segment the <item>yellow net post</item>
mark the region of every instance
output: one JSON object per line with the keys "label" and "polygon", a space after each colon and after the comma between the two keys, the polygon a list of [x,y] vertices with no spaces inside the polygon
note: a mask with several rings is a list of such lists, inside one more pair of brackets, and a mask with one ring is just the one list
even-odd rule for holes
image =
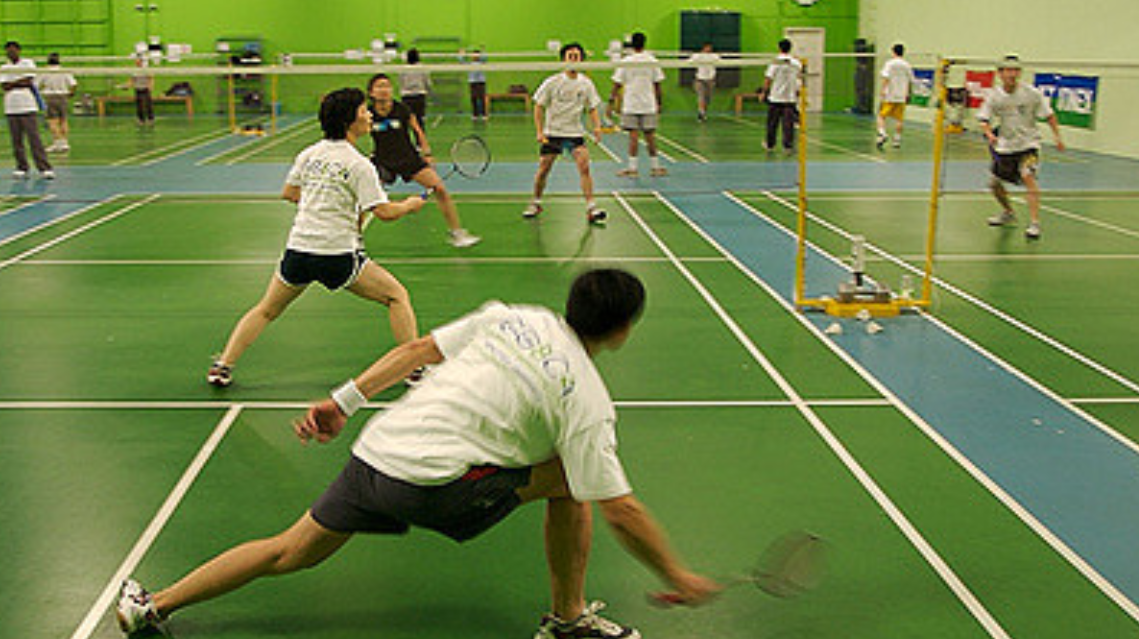
{"label": "yellow net post", "polygon": [[271,134],[276,134],[278,125],[278,115],[280,108],[279,98],[278,75],[273,73],[271,76],[270,131]]}
{"label": "yellow net post", "polygon": [[934,82],[934,95],[937,101],[934,125],[934,144],[933,167],[925,257],[921,298],[917,303],[928,308],[931,303],[932,293],[933,265],[937,223],[942,187],[942,172],[946,134],[945,122],[947,99],[947,80],[951,61],[941,58],[936,71]]}
{"label": "yellow net post", "polygon": [[227,102],[230,131],[235,133],[238,131],[237,126],[235,96],[235,81],[232,66],[230,72],[227,76]]}
{"label": "yellow net post", "polygon": [[806,185],[807,171],[807,131],[806,114],[807,104],[806,69],[807,62],[804,58],[800,81],[798,127],[798,183],[797,206],[797,241],[796,274],[794,296],[794,302],[797,306],[802,304],[806,301],[805,286],[807,205],[807,189]]}

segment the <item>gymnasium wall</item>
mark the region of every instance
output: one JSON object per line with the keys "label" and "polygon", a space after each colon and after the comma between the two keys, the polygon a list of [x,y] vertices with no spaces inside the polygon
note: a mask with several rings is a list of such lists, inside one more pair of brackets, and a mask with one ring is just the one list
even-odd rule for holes
{"label": "gymnasium wall", "polygon": [[[996,58],[1010,52],[1019,54],[1025,60],[1046,60],[1139,61],[1139,40],[1133,36],[1134,26],[1139,20],[1139,3],[1134,0],[1096,0],[1092,2],[1041,2],[1037,0],[957,0],[947,3],[930,0],[862,0],[861,33],[882,51],[897,41],[905,42],[910,50],[948,55]],[[1133,105],[1139,104],[1139,70],[1084,69],[1080,74],[1101,76],[1095,131],[1064,127],[1062,133],[1067,143],[1079,148],[1137,157],[1139,152],[1133,141],[1139,137],[1139,121]]]}
{"label": "gymnasium wall", "polygon": [[[469,45],[479,45],[491,50],[543,50],[548,39],[578,40],[595,52],[603,52],[610,40],[641,29],[649,36],[649,48],[669,50],[678,48],[681,10],[717,9],[741,12],[741,45],[747,51],[773,51],[785,26],[826,27],[828,51],[850,51],[858,29],[858,0],[823,0],[806,9],[793,0],[722,0],[713,6],[684,0],[438,0],[408,2],[404,0],[333,0],[317,3],[307,0],[153,0],[161,9],[152,18],[152,32],[160,34],[165,42],[190,43],[196,52],[210,52],[218,36],[261,36],[270,56],[284,51],[333,52],[365,47],[384,33],[395,33],[405,42],[417,36],[457,36]],[[114,52],[127,53],[144,33],[143,17],[135,10],[136,0],[114,0]],[[854,88],[849,68],[838,68],[828,81],[826,109],[839,110],[849,107]],[[692,90],[666,85],[666,109],[693,109]],[[762,83],[760,70],[747,74],[742,85],[750,90]],[[490,91],[505,89],[510,80],[491,78]],[[724,91],[717,101],[726,109],[729,97]],[[607,82],[598,88],[607,93]]]}

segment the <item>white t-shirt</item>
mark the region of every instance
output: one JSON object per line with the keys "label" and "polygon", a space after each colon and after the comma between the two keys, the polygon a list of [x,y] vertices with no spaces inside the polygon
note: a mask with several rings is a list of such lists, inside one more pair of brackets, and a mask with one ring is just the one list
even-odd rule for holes
{"label": "white t-shirt", "polygon": [[385,474],[418,485],[440,485],[461,477],[473,466],[489,464],[511,469],[532,466],[560,456],[572,496],[579,501],[597,501],[631,494],[631,488],[616,453],[615,411],[606,387],[584,347],[564,320],[548,309],[490,302],[474,313],[431,332],[445,359],[423,382],[388,409],[371,418],[352,448],[354,455]]}
{"label": "white t-shirt", "polygon": [[40,91],[45,96],[60,95],[65,96],[70,95],[77,85],[75,78],[71,74],[63,73],[54,73],[39,76],[36,80],[36,84]]}
{"label": "white t-shirt", "polygon": [[[5,115],[18,115],[38,112],[39,108],[36,100],[30,88],[19,88],[5,92],[4,101]],[[7,62],[0,66],[0,82],[6,83],[13,82],[26,78],[34,78],[35,62],[29,58],[21,58],[17,63]]]}
{"label": "white t-shirt", "polygon": [[431,85],[429,73],[425,71],[409,71],[400,74],[401,95],[405,96],[426,95]]}
{"label": "white t-shirt", "polygon": [[585,133],[582,123],[582,114],[599,107],[602,101],[591,79],[578,72],[573,79],[565,72],[548,77],[540,86],[534,94],[534,102],[545,109],[545,120],[543,128],[545,135],[552,137],[584,137]]}
{"label": "white t-shirt", "polygon": [[776,61],[767,67],[765,77],[771,79],[771,84],[768,94],[768,100],[773,103],[789,103],[794,104],[798,102],[800,79],[802,72],[802,64],[799,60],[788,54],[781,54],[777,56]]}
{"label": "white t-shirt", "polygon": [[714,80],[716,76],[717,68],[713,65],[721,60],[720,55],[710,52],[699,52],[692,55],[689,59],[690,62],[698,65],[696,68],[695,79],[700,80]]}
{"label": "white t-shirt", "polygon": [[325,140],[313,144],[299,154],[286,179],[286,185],[301,187],[301,194],[297,213],[287,244],[287,248],[308,253],[325,255],[349,253],[363,247],[360,235],[361,213],[389,200],[382,188],[374,165],[346,140]]}
{"label": "white t-shirt", "polygon": [[[622,113],[634,115],[654,114],[658,112],[658,108],[655,92],[655,85],[665,79],[665,75],[659,66],[640,66],[636,67],[618,67],[612,77],[613,81],[623,86],[623,96]],[[621,62],[652,63],[658,62],[654,55],[645,51],[631,53],[623,58]]]}
{"label": "white t-shirt", "polygon": [[883,100],[887,103],[905,103],[908,99],[912,83],[916,80],[911,65],[904,59],[895,57],[886,62],[880,76],[888,81]]}
{"label": "white t-shirt", "polygon": [[1037,127],[1037,121],[1046,119],[1054,114],[1049,102],[1039,90],[1019,82],[1012,93],[1006,92],[1003,86],[999,85],[989,90],[976,116],[978,120],[993,123],[994,119],[999,126],[998,139],[994,149],[999,153],[1006,154],[1041,148],[1041,136]]}

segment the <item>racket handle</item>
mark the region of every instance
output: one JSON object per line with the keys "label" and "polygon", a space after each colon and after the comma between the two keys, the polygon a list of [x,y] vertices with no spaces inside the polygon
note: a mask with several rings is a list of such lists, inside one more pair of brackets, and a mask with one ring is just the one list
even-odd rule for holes
{"label": "racket handle", "polygon": [[660,608],[668,608],[683,605],[684,603],[683,599],[676,593],[657,592],[653,593],[647,593],[647,597],[650,604]]}
{"label": "racket handle", "polygon": [[436,189],[432,187],[423,191],[420,196],[424,200],[428,200],[435,193]]}

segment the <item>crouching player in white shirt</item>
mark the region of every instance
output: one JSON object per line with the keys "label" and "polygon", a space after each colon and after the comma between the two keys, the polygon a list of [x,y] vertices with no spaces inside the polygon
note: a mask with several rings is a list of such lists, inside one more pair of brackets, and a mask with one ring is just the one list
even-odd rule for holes
{"label": "crouching player in white shirt", "polygon": [[398,382],[417,366],[438,365],[419,387],[368,421],[340,475],[293,526],[276,536],[239,545],[206,563],[169,588],[150,594],[132,579],[124,582],[117,609],[121,629],[129,633],[153,626],[181,608],[222,595],[263,576],[283,574],[318,565],[344,545],[355,533],[404,534],[413,526],[433,530],[457,541],[470,540],[491,528],[522,503],[547,501],[545,541],[552,588],[552,611],[540,620],[538,639],[594,638],[640,638],[638,631],[599,616],[600,602],[586,605],[584,586],[592,533],[591,502],[595,502],[625,548],[658,575],[672,592],[659,595],[674,603],[700,604],[714,596],[721,586],[689,570],[670,548],[663,530],[634,496],[617,454],[615,408],[593,360],[600,352],[623,347],[644,306],[644,287],[636,277],[619,270],[593,270],[580,275],[571,286],[564,318],[545,308],[488,303],[478,311],[388,352],[367,370],[312,407],[293,427],[303,441],[329,442],[340,433],[347,419],[371,397]]}

